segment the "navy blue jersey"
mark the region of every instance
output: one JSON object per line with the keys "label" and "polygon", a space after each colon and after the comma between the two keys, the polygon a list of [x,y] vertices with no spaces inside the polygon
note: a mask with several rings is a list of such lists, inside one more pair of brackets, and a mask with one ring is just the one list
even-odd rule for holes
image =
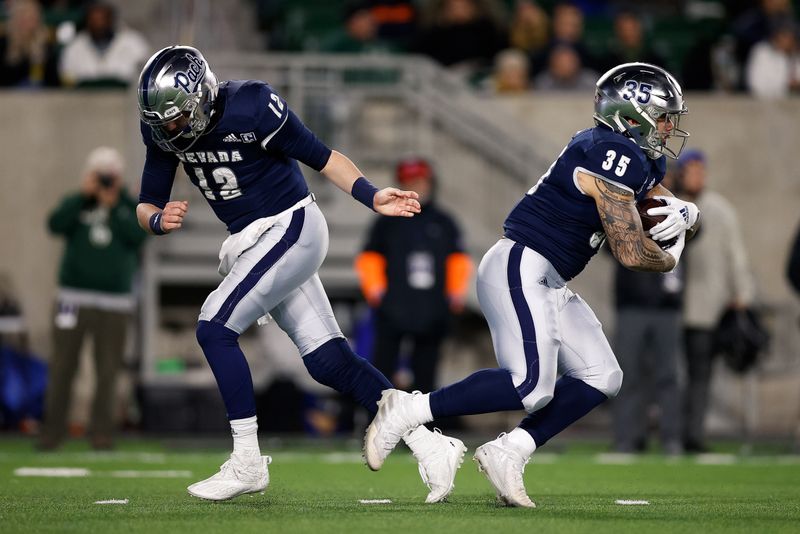
{"label": "navy blue jersey", "polygon": [[150,128],[142,122],[142,135],[147,148],[147,155],[142,177],[140,201],[162,208],[169,200],[177,165],[181,163],[193,184],[199,188],[219,219],[224,222],[231,234],[239,231],[255,220],[282,212],[310,194],[297,160],[319,171],[327,164],[331,151],[309,131],[268,84],[258,81],[230,81],[220,84],[209,129],[185,151],[174,153],[161,150],[152,139]]}
{"label": "navy blue jersey", "polygon": [[505,236],[535,250],[549,260],[566,281],[580,273],[606,239],[594,199],[586,195],[578,188],[576,174],[578,170],[598,177],[630,190],[639,202],[664,177],[666,166],[665,157],[653,161],[631,140],[603,126],[598,126],[577,133],[544,175],[513,209],[504,223]]}

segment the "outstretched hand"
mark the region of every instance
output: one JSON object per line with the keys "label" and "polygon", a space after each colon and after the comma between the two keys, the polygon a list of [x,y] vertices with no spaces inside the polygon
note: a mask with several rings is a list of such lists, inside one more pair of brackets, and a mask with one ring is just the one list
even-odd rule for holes
{"label": "outstretched hand", "polygon": [[375,211],[383,215],[390,216],[412,217],[416,214],[421,212],[421,207],[418,200],[419,196],[415,191],[406,191],[391,187],[378,190],[373,199]]}

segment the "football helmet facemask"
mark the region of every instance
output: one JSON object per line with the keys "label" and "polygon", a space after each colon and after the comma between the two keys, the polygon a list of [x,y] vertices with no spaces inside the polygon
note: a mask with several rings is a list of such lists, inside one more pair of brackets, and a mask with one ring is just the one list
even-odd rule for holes
{"label": "football helmet facemask", "polygon": [[[596,85],[594,109],[594,118],[596,123],[601,123],[615,131],[629,137],[640,146],[651,159],[657,159],[664,155],[677,159],[689,136],[688,132],[679,128],[680,117],[688,112],[679,83],[669,72],[657,66],[645,63],[628,63],[616,66],[601,76]],[[659,120],[665,122],[659,132]]]}
{"label": "football helmet facemask", "polygon": [[137,92],[140,119],[151,128],[153,139],[162,149],[173,152],[181,152],[189,149],[209,125],[213,104],[216,97],[218,82],[203,56],[197,49],[187,46],[170,46],[159,51],[148,60],[139,77]]}

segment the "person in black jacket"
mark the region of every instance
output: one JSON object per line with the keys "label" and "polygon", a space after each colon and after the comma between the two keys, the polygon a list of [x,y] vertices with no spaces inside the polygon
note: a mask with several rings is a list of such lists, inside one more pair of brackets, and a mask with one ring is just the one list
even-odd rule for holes
{"label": "person in black jacket", "polygon": [[662,450],[667,454],[676,455],[682,453],[681,434],[681,407],[677,376],[681,341],[681,312],[684,280],[681,265],[672,273],[652,273],[631,271],[617,264],[615,280],[617,322],[614,350],[625,376],[621,390],[612,407],[614,423],[614,447],[617,452],[641,452],[646,449],[648,424],[648,407],[653,402],[658,405],[660,414],[659,422]]}
{"label": "person in black jacket", "polygon": [[[373,364],[397,385],[427,391],[433,390],[441,344],[446,334],[450,314],[461,312],[472,267],[471,258],[465,253],[457,223],[434,202],[435,181],[431,165],[424,159],[412,158],[401,161],[397,166],[396,177],[400,185],[419,194],[423,212],[412,219],[394,220],[379,217],[371,229],[363,251],[355,261],[365,299],[375,310],[375,341],[373,351]],[[397,373],[403,340],[410,343],[410,368],[413,378],[411,385]]]}
{"label": "person in black jacket", "polygon": [[[616,264],[614,293],[616,314],[616,331],[613,348],[625,377],[620,391],[612,405],[614,425],[614,451],[627,453],[644,451],[647,446],[648,422],[648,407],[655,403],[659,409],[659,427],[662,449],[665,454],[673,455],[682,454],[681,398],[678,381],[678,361],[682,344],[682,312],[685,281],[685,266],[683,262],[671,273],[638,272],[626,269],[620,263]],[[671,184],[674,175],[668,171],[663,183]],[[666,185],[671,191],[674,186]]]}

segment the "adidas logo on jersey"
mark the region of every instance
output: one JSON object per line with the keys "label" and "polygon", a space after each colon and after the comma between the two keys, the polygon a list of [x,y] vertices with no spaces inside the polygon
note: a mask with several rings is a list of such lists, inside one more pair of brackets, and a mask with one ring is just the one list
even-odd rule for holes
{"label": "adidas logo on jersey", "polygon": [[225,142],[238,142],[242,141],[237,136],[235,133],[231,133],[224,137],[222,141]]}

